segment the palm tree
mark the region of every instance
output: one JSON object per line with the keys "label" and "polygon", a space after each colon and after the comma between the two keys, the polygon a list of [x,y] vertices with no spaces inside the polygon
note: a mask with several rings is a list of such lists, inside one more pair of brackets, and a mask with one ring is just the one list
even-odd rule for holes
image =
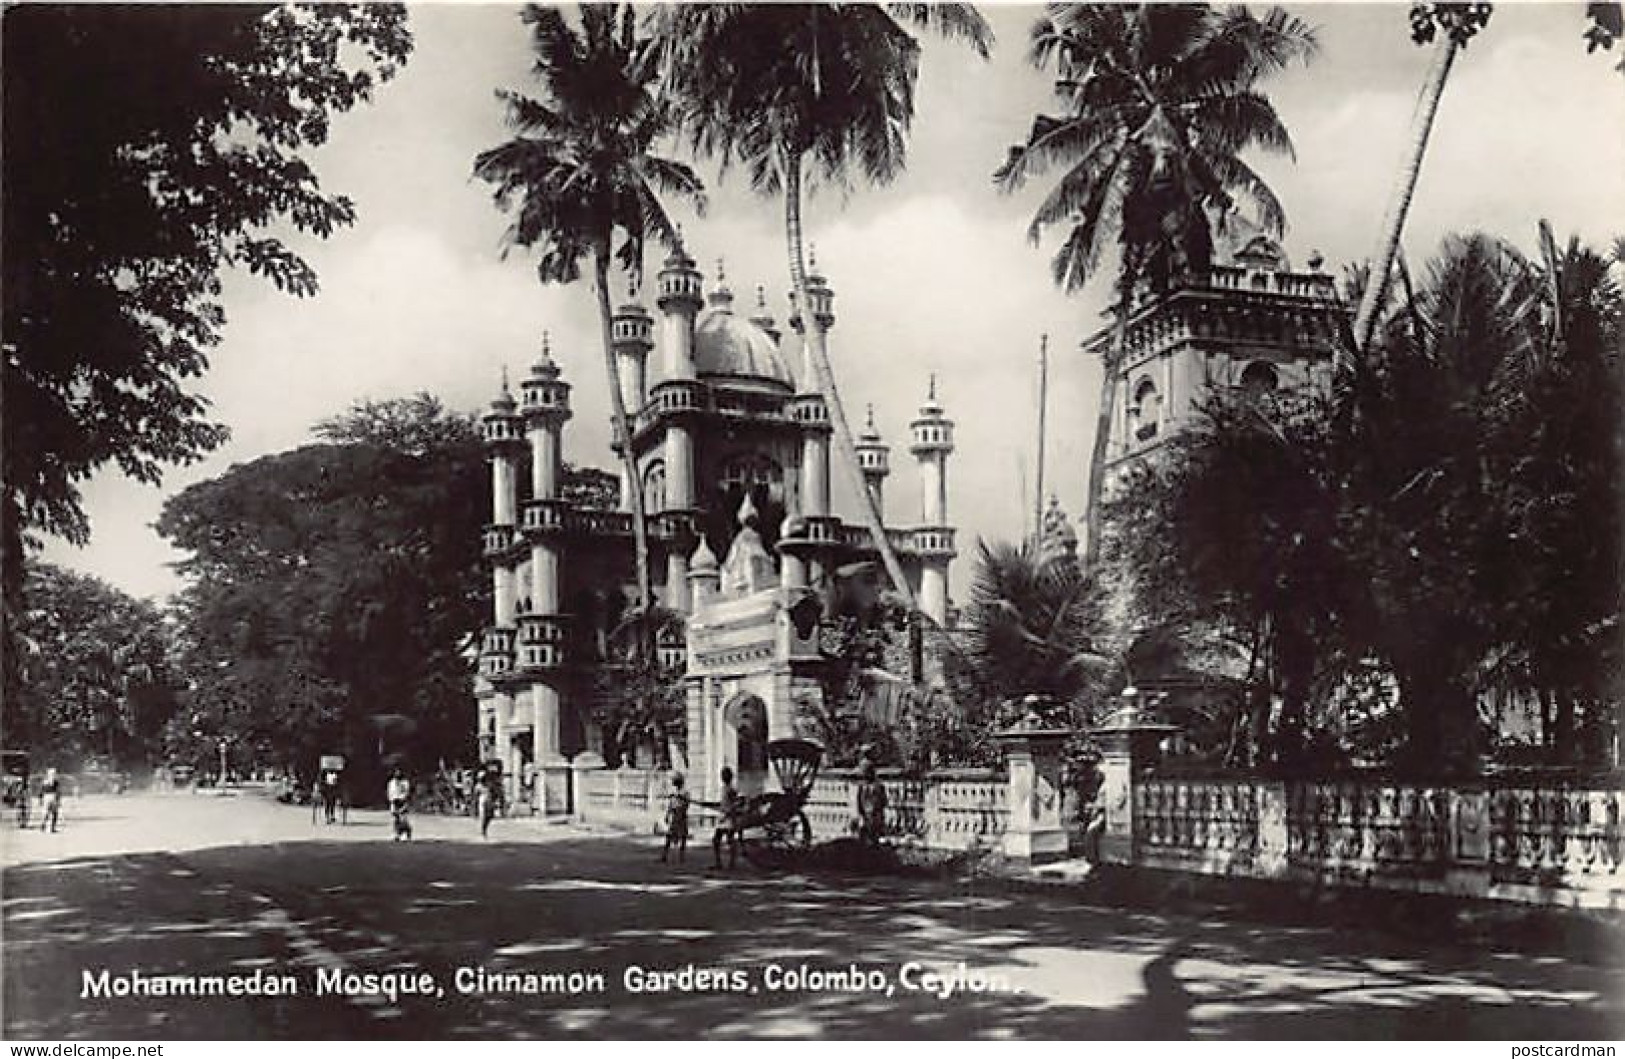
{"label": "palm tree", "polygon": [[1353,327],[1354,351],[1364,350],[1369,343],[1381,312],[1382,304],[1438,106],[1458,51],[1489,19],[1492,10],[1488,3],[1462,4],[1415,4],[1410,13],[1413,40],[1420,45],[1432,42],[1439,28],[1444,30],[1417,101],[1409,144],[1395,183],[1380,232],[1375,264],[1366,280]]}
{"label": "palm tree", "polygon": [[992,43],[991,31],[974,6],[944,4],[664,4],[655,17],[669,87],[684,103],[686,123],[697,152],[718,159],[724,170],[736,164],[746,167],[753,190],[765,195],[782,195],[790,273],[817,384],[829,410],[837,447],[861,503],[861,512],[891,580],[912,611],[915,601],[873,502],[862,482],[854,442],[824,343],[822,325],[809,297],[803,240],[802,196],[810,179],[847,189],[855,170],[868,184],[885,185],[904,169],[907,132],[913,115],[920,46],[911,29],[925,29],[965,43],[985,59]]}
{"label": "palm tree", "polygon": [[1142,285],[1163,289],[1180,272],[1205,270],[1212,253],[1210,217],[1225,218],[1243,198],[1265,228],[1279,233],[1285,225],[1282,208],[1267,184],[1240,156],[1252,148],[1291,156],[1291,140],[1269,100],[1255,88],[1259,81],[1316,52],[1314,32],[1278,7],[1258,17],[1241,8],[1216,13],[1206,5],[1148,3],[1139,5],[1051,4],[1032,30],[1030,59],[1042,70],[1054,68],[1060,115],[1038,115],[1025,143],[1013,148],[993,179],[1007,193],[1060,165],[1065,172],[1038,208],[1028,232],[1035,245],[1053,225],[1070,226],[1051,268],[1057,285],[1074,292],[1094,276],[1110,244],[1116,243],[1118,262],[1115,338],[1107,357],[1092,455],[1085,517],[1087,565],[1098,556],[1100,499],[1115,399],[1114,374],[1122,352],[1134,298]]}
{"label": "palm tree", "polygon": [[598,304],[606,377],[612,403],[615,440],[627,478],[636,556],[637,606],[646,612],[653,605],[644,504],[613,347],[609,276],[612,255],[619,266],[636,277],[647,237],[675,246],[679,234],[660,196],[671,195],[704,209],[703,184],[688,166],[652,153],[657,143],[674,130],[674,112],[654,90],[656,67],[648,61],[648,42],[637,35],[635,15],[630,5],[581,5],[579,35],[558,10],[527,4],[520,17],[531,28],[534,72],[544,91],[540,100],[509,91],[498,92],[516,137],[476,156],[474,174],[495,186],[494,198],[500,209],[518,208],[505,238],[509,247],[540,248],[538,275],[542,282],[572,283],[580,278],[582,259],[590,259]]}
{"label": "palm tree", "polygon": [[1103,625],[1093,579],[1086,575],[1073,556],[1053,554],[1042,541],[1030,538],[1017,545],[981,541],[967,611],[968,636],[962,661],[969,667],[969,678],[983,689],[982,701],[1002,701],[1034,694],[1069,706],[1082,700],[1087,692],[1100,690],[1111,669],[1112,661],[1097,644]]}

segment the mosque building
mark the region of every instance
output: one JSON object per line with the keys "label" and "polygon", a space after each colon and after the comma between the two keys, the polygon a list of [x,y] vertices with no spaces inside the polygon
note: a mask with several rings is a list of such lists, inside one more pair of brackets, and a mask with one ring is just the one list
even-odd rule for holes
{"label": "mosque building", "polygon": [[[657,603],[684,619],[659,645],[663,658],[685,663],[688,771],[710,785],[722,764],[735,767],[745,788],[762,781],[765,741],[797,733],[798,702],[819,694],[818,614],[826,607],[837,572],[878,557],[867,530],[831,510],[831,420],[810,364],[809,341],[824,342],[835,322],[833,290],[815,266],[808,280],[809,309],[822,326],[809,339],[793,310],[787,336],[768,311],[761,287],[749,317],[738,312],[720,266],[709,295],[693,259],[678,248],[658,273],[657,319],[634,301],[614,313],[612,335],[638,480],[621,473],[619,510],[599,510],[567,498],[561,489],[571,388],[547,343],[514,398],[506,384],[481,421],[492,470],[492,517],[483,542],[494,586],[494,618],[484,633],[476,687],[481,757],[501,761],[510,781],[529,776],[532,805],[540,813],[569,811],[572,768],[602,767],[605,746],[594,709],[612,633],[635,598],[631,489],[641,489]],[[948,509],[948,467],[955,427],[937,398],[934,378],[911,428],[910,451],[921,479],[922,504],[913,525],[885,529],[925,614],[941,627],[950,622],[949,568],[956,546]],[[890,450],[873,426],[873,414],[856,443],[865,486],[883,515]]]}

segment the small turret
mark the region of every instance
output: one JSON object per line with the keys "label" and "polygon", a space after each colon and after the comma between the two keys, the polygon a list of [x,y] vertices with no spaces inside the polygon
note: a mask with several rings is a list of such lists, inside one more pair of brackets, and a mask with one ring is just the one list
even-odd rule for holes
{"label": "small turret", "polygon": [[671,313],[685,311],[691,315],[698,312],[702,305],[702,277],[695,262],[680,244],[670,252],[658,276],[659,290],[658,305],[662,312]]}
{"label": "small turret", "polygon": [[550,335],[544,332],[541,358],[532,365],[530,374],[522,383],[524,414],[527,421],[563,422],[572,416],[569,395],[572,386],[561,379],[561,370],[551,357]]}
{"label": "small turret", "polygon": [[482,435],[486,445],[494,451],[511,447],[523,440],[522,418],[516,414],[516,403],[510,390],[507,369],[503,367],[499,395],[492,400],[489,413],[481,417]]}
{"label": "small turret", "polygon": [[884,514],[883,491],[884,482],[889,473],[889,447],[885,445],[875,425],[872,403],[867,409],[867,419],[864,431],[859,435],[855,447],[864,482],[872,497],[874,506],[879,513]]}
{"label": "small turret", "polygon": [[707,306],[720,311],[731,312],[734,298],[732,290],[726,283],[724,259],[719,258],[717,262],[716,284],[707,298]]}
{"label": "small turret", "polygon": [[720,582],[720,568],[718,560],[702,534],[699,543],[690,557],[690,567],[688,575],[693,603],[696,607],[708,604],[716,597]]}
{"label": "small turret", "polygon": [[780,342],[782,334],[767,307],[765,287],[759,283],[756,288],[756,310],[754,315],[750,317],[750,321],[763,331],[776,345]]}
{"label": "small turret", "polygon": [[936,378],[934,372],[930,377],[927,399],[920,408],[918,417],[911,423],[912,441],[910,452],[922,460],[937,454],[944,456],[954,451],[953,429],[955,424],[945,416],[943,406],[937,401]]}
{"label": "small turret", "polygon": [[[815,251],[810,251],[806,281],[807,295],[814,315],[822,330],[826,332],[833,327],[835,320],[833,309],[834,293],[827,280],[818,270]],[[804,330],[801,315],[802,306],[797,305],[792,294],[792,310],[791,325],[799,334]]]}
{"label": "small turret", "polygon": [[613,344],[616,355],[623,400],[631,413],[641,409],[647,400],[647,358],[653,346],[652,335],[654,321],[633,293],[614,315],[612,325]]}

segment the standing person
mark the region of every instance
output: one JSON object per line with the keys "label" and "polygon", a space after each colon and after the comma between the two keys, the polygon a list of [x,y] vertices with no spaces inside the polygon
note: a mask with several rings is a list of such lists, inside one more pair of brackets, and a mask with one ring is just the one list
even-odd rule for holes
{"label": "standing person", "polygon": [[400,768],[394,769],[386,786],[386,797],[392,816],[394,840],[410,839],[413,835],[407,811],[412,787]]}
{"label": "standing person", "polygon": [[336,812],[339,790],[339,774],[337,770],[327,769],[322,772],[320,783],[320,790],[325,822],[330,825],[336,823]]}
{"label": "standing person", "polygon": [[502,795],[502,775],[499,768],[493,768],[488,765],[482,775],[478,797],[478,813],[482,838],[488,838],[489,825],[497,813]]}
{"label": "standing person", "polygon": [[885,814],[888,798],[884,785],[877,779],[875,764],[868,760],[863,766],[857,798],[859,838],[872,845],[878,845],[885,831]]}
{"label": "standing person", "polygon": [[45,831],[48,827],[52,833],[56,832],[59,820],[61,799],[61,780],[55,767],[51,767],[47,770],[41,785],[42,807],[41,830]]}
{"label": "standing person", "polygon": [[721,817],[713,838],[713,849],[716,869],[722,867],[721,850],[725,840],[729,846],[729,870],[733,868],[737,861],[739,842],[739,831],[743,809],[743,801],[734,783],[734,773],[731,767],[724,766],[721,771],[722,790],[720,799],[717,804]]}
{"label": "standing person", "polygon": [[677,852],[677,860],[680,864],[685,860],[689,829],[688,814],[691,800],[684,788],[684,777],[680,774],[674,774],[671,781],[671,789],[667,796],[665,820],[666,829],[664,846],[660,858],[664,863],[669,853],[675,848]]}

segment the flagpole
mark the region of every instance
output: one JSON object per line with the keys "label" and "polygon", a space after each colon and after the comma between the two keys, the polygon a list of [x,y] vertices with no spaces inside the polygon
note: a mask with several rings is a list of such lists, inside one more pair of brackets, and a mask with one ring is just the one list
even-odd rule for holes
{"label": "flagpole", "polygon": [[1036,540],[1042,535],[1046,433],[1047,389],[1047,333],[1041,335],[1039,366],[1038,423],[1033,535]]}

